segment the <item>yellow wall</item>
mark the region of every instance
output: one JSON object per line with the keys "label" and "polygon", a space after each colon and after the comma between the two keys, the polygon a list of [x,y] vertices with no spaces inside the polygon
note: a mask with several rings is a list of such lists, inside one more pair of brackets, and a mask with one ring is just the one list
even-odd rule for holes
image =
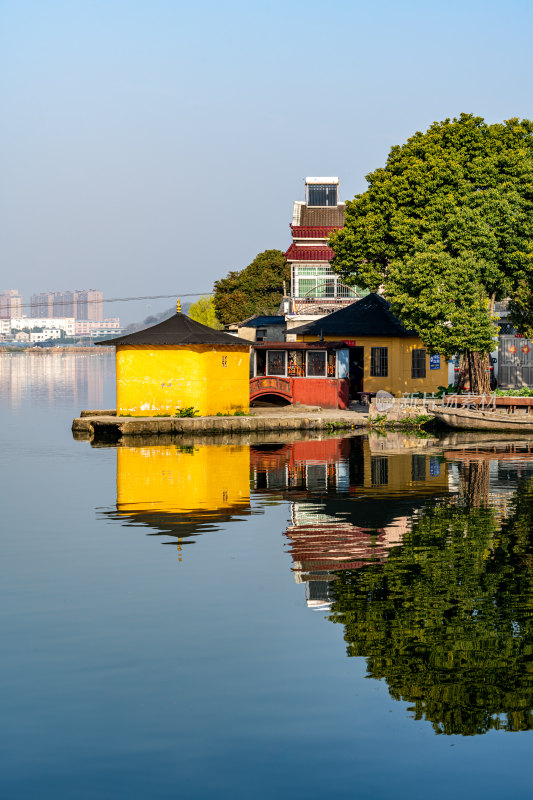
{"label": "yellow wall", "polygon": [[[426,354],[426,378],[411,378],[412,355],[412,349],[423,349],[424,345],[418,337],[358,337],[353,341],[355,346],[364,347],[364,366],[363,391],[374,393],[381,389],[389,392],[396,396],[400,396],[404,393],[423,392],[431,393],[437,390],[439,386],[448,386],[448,362],[442,355],[440,359],[440,369],[429,370],[429,355]],[[374,377],[370,376],[371,347],[388,347],[388,377]],[[298,336],[298,341],[310,342],[316,341],[316,337],[304,336]],[[324,341],[339,341],[339,337],[326,336]]]}
{"label": "yellow wall", "polygon": [[117,507],[119,511],[130,514],[154,511],[217,517],[217,513],[249,508],[249,468],[250,458],[248,446],[214,445],[203,445],[185,450],[175,446],[156,445],[141,447],[117,447]]}
{"label": "yellow wall", "polygon": [[116,346],[117,414],[129,416],[174,415],[177,409],[194,406],[201,416],[212,415],[217,413],[230,414],[237,410],[249,411],[249,348],[245,346],[227,346],[192,345],[188,346]]}
{"label": "yellow wall", "polygon": [[[448,478],[448,464],[442,460],[439,465],[439,475],[430,475],[430,455],[419,449],[391,455],[385,450],[377,452],[373,451],[367,438],[364,444],[364,496],[386,496],[392,494],[406,496],[413,494],[417,496],[447,493],[449,489]],[[372,481],[373,473],[372,466],[375,459],[388,461],[388,467],[386,473],[387,480],[381,485]],[[418,467],[421,473],[416,473],[417,480],[413,480],[413,457],[419,459]],[[375,464],[374,468],[376,478],[380,473],[379,464]]]}

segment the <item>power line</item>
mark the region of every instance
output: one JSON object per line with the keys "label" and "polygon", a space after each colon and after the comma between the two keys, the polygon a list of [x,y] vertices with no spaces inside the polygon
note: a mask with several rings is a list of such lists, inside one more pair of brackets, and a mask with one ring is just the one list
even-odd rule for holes
{"label": "power line", "polygon": [[192,297],[215,294],[212,292],[196,292],[194,293],[176,293],[167,295],[145,296],[120,297],[114,298],[104,298],[96,300],[57,301],[40,301],[35,303],[21,304],[20,308],[46,308],[50,303],[53,307],[62,306],[72,306],[75,301],[77,305],[85,305],[103,302],[105,303],[118,302],[124,302],[144,300],[167,299],[171,298],[176,299],[179,297]]}

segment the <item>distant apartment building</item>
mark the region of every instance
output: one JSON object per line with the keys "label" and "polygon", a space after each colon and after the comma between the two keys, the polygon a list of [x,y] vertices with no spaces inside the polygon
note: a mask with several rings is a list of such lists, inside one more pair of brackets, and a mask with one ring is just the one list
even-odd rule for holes
{"label": "distant apartment building", "polygon": [[109,318],[102,320],[76,320],[75,325],[75,335],[80,336],[93,336],[104,335],[107,333],[116,332],[120,331],[120,318]]}
{"label": "distant apartment building", "polygon": [[0,317],[0,334],[2,335],[11,334],[11,319],[8,317]]}
{"label": "distant apartment building", "polygon": [[54,317],[53,300],[53,293],[49,292],[38,293],[31,296],[31,317]]}
{"label": "distant apartment building", "polygon": [[58,292],[54,293],[53,304],[53,312],[52,316],[58,318],[65,317],[77,319],[78,310],[77,306],[78,302],[78,293],[74,291],[68,291],[64,292]]}
{"label": "distant apartment building", "polygon": [[49,317],[72,317],[76,320],[87,320],[98,321],[103,319],[103,292],[95,289],[84,289],[59,292],[45,292],[32,295],[31,302],[31,316],[36,318]]}
{"label": "distant apartment building", "polygon": [[48,330],[56,329],[64,332],[66,336],[75,336],[75,322],[74,318],[56,317],[49,318],[45,317],[41,318],[27,317],[19,317],[10,319],[11,327],[11,331],[28,329],[41,328]]}
{"label": "distant apartment building", "polygon": [[331,232],[344,227],[345,204],[338,201],[339,178],[335,177],[307,177],[305,181],[306,200],[294,202],[293,215],[291,226],[293,242],[285,254],[291,266],[291,295],[295,302],[298,313],[325,313],[336,310],[360,298],[356,289],[342,284],[339,277],[329,265],[335,254],[328,244],[328,238]]}
{"label": "distant apartment building", "polygon": [[41,331],[31,331],[29,337],[30,343],[38,343],[52,340],[56,340],[61,338],[62,330],[55,328],[51,328]]}
{"label": "distant apartment building", "polygon": [[22,315],[22,309],[23,297],[19,294],[18,290],[7,290],[0,294],[0,318],[8,318]]}
{"label": "distant apartment building", "polygon": [[78,298],[78,311],[76,317],[79,320],[85,320],[98,321],[103,319],[103,292],[99,290],[90,289],[88,290],[82,290],[77,292]]}

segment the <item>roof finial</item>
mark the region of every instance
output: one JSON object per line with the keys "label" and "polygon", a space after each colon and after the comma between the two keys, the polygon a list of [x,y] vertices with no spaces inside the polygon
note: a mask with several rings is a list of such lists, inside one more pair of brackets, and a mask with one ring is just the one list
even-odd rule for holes
{"label": "roof finial", "polygon": [[176,309],[177,313],[181,313],[181,302],[179,298],[177,300]]}

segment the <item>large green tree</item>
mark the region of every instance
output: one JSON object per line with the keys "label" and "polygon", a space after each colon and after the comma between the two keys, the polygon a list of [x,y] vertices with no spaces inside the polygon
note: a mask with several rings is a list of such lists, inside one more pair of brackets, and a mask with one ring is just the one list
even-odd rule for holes
{"label": "large green tree", "polygon": [[283,295],[283,281],[290,281],[290,268],[283,253],[278,250],[266,250],[256,256],[252,263],[240,271],[232,271],[224,278],[215,282],[214,287],[214,305],[217,318],[224,324],[243,320],[255,313],[276,313]]}
{"label": "large green tree", "polygon": [[415,328],[430,351],[448,356],[463,353],[472,390],[488,391],[488,371],[483,367],[488,353],[493,350],[496,331],[493,315],[493,301],[510,297],[512,318],[524,333],[533,333],[533,122],[515,119],[499,124],[486,124],[482,118],[462,114],[459,118],[433,124],[426,133],[418,132],[403,145],[392,148],[385,166],[367,175],[368,189],[347,204],[345,226],[329,238],[336,255],[332,265],[347,280],[375,291],[381,286],[395,311],[408,327]]}

